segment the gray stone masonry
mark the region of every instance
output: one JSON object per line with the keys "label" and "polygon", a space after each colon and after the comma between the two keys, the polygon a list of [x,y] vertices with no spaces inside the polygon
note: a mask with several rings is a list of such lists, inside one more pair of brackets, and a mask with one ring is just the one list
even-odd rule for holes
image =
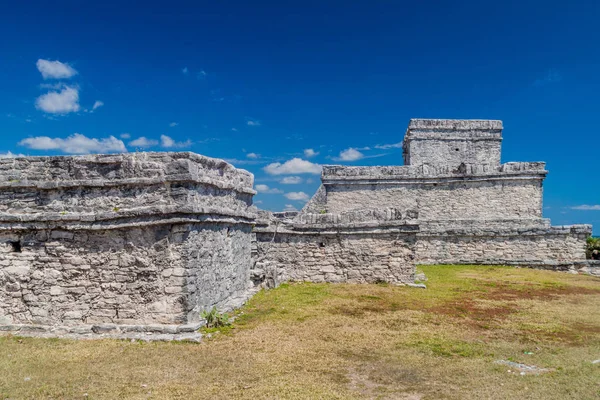
{"label": "gray stone masonry", "polygon": [[354,212],[342,214],[299,214],[291,219],[286,216],[272,216],[268,214],[262,214],[254,230],[256,235],[255,264],[251,274],[255,284],[273,288],[282,282],[291,281],[368,283],[385,282],[397,284],[414,284],[414,274],[415,244],[419,227],[409,220],[416,215],[410,212],[403,214],[397,210],[388,210],[370,210],[360,213]]}
{"label": "gray stone masonry", "polygon": [[215,305],[223,309],[240,305],[248,295],[251,261],[252,224],[256,216],[252,201],[253,176],[222,161],[189,153],[134,153],[130,154],[68,157],[32,157],[0,160],[0,331],[27,333],[101,334],[126,337],[139,334],[144,337],[195,339],[191,327],[201,323],[200,312]]}
{"label": "gray stone masonry", "polygon": [[500,163],[500,149],[503,125],[501,121],[483,120],[446,120],[424,119],[411,119],[403,144],[404,165],[448,166],[455,169],[461,165],[487,165],[496,168]]}
{"label": "gray stone masonry", "polygon": [[[404,139],[405,166],[374,166],[364,167],[332,165],[323,167],[321,187],[300,213],[291,219],[283,219],[278,224],[288,230],[299,234],[305,231],[304,224],[323,231],[335,232],[350,226],[377,227],[382,235],[387,229],[397,229],[398,221],[393,221],[389,213],[399,217],[403,222],[418,226],[414,248],[414,262],[432,264],[454,263],[523,265],[564,270],[594,270],[585,266],[585,238],[591,234],[591,225],[552,227],[549,220],[542,218],[543,181],[547,174],[544,162],[510,162],[501,164],[500,146],[503,126],[501,121],[469,120],[434,120],[412,119]],[[259,242],[269,238],[261,233],[256,235]],[[372,268],[363,264],[363,268]]]}
{"label": "gray stone masonry", "polygon": [[149,340],[200,340],[201,312],[216,306],[222,311],[241,305],[256,290],[289,281],[414,284],[416,264],[496,264],[551,269],[600,276],[600,263],[585,260],[585,239],[592,233],[589,225],[553,226],[542,215],[543,182],[547,173],[544,162],[501,162],[502,121],[411,119],[404,141],[405,166],[323,166],[321,187],[300,212],[269,213],[252,207],[253,176],[222,161],[190,153],[143,153],[65,157],[29,157],[0,160],[0,332],[39,336],[131,338]]}

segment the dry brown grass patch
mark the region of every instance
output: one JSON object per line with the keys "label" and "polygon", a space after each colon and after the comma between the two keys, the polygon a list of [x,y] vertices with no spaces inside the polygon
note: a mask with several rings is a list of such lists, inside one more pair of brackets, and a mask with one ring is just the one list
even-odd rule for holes
{"label": "dry brown grass patch", "polygon": [[[600,396],[600,366],[591,364],[592,360],[600,358],[600,279],[544,271],[491,267],[431,266],[423,268],[429,278],[427,290],[381,285],[292,284],[258,294],[238,314],[232,329],[200,344],[151,343],[147,344],[118,341],[77,341],[30,339],[10,337],[0,338],[0,398],[23,399],[53,398],[58,399],[104,398],[161,399],[439,399],[523,398],[532,399],[590,399]],[[553,373],[537,376],[520,376],[495,363],[499,358],[552,369]]]}

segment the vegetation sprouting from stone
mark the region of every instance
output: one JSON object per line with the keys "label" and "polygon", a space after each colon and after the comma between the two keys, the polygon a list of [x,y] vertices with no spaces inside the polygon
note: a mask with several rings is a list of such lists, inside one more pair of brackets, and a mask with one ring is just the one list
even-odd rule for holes
{"label": "vegetation sprouting from stone", "polygon": [[229,316],[227,313],[219,313],[215,306],[209,311],[204,311],[201,313],[201,317],[206,320],[206,328],[220,328],[228,326],[231,324]]}
{"label": "vegetation sprouting from stone", "polygon": [[587,238],[586,247],[586,257],[589,259],[593,259],[592,254],[594,250],[596,250],[600,253],[600,237],[589,237]]}

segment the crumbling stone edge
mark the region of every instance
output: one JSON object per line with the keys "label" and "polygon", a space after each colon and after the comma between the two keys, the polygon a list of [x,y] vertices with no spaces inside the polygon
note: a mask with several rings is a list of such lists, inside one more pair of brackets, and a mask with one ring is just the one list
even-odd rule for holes
{"label": "crumbling stone edge", "polygon": [[207,324],[204,320],[197,323],[180,325],[132,325],[110,324],[85,324],[74,326],[57,326],[22,324],[16,324],[0,325],[0,335],[11,335],[27,337],[50,338],[77,339],[119,339],[149,341],[179,341],[200,342],[203,335],[198,330]]}

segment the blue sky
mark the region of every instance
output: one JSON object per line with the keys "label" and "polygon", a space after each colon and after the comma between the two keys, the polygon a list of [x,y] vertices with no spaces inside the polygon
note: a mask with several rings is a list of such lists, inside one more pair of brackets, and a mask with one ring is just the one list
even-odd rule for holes
{"label": "blue sky", "polygon": [[0,133],[0,153],[36,155],[115,151],[187,150],[225,159],[254,173],[261,192],[254,199],[266,209],[300,208],[319,185],[319,164],[377,165],[402,164],[401,149],[391,146],[401,141],[410,118],[447,118],[500,119],[504,121],[503,161],[546,161],[550,173],[545,183],[545,214],[554,224],[593,223],[600,234],[600,186],[598,182],[600,87],[600,2],[576,1],[554,5],[545,1],[493,2],[469,1],[402,2],[396,1],[276,1],[146,2],[143,7],[131,1],[109,1],[91,5],[78,1],[35,1],[4,3],[0,15]]}

